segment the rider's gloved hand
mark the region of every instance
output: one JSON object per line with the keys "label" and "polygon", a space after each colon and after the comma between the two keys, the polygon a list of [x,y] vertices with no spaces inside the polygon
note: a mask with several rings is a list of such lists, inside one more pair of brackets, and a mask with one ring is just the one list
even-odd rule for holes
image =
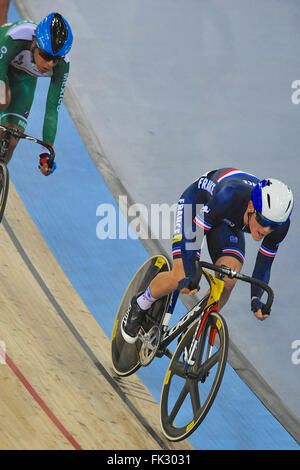
{"label": "rider's gloved hand", "polygon": [[178,287],[177,287],[180,292],[185,293],[191,295],[193,295],[199,291],[199,286],[195,287],[194,284],[194,279],[190,277],[185,277],[178,282]]}
{"label": "rider's gloved hand", "polygon": [[253,298],[251,301],[251,309],[254,313],[254,314],[259,320],[263,320],[269,317],[270,313],[271,312],[267,312],[265,308],[265,304],[263,304],[259,298]]}
{"label": "rider's gloved hand", "polygon": [[49,165],[49,160],[50,156],[47,152],[40,154],[39,168],[41,172],[42,173],[46,176],[48,176],[54,172],[56,168],[56,164],[54,160],[52,163],[52,166]]}

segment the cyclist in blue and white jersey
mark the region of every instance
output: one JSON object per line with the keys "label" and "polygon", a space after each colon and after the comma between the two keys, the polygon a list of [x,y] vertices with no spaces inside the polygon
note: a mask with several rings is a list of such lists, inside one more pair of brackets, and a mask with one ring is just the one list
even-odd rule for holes
{"label": "cyclist in blue and white jersey", "polygon": [[[136,340],[145,312],[155,300],[168,294],[177,288],[183,293],[193,295],[198,291],[190,289],[195,273],[195,259],[200,256],[201,245],[205,234],[210,257],[216,265],[226,265],[240,273],[245,257],[245,233],[251,233],[254,240],[262,242],[258,251],[252,277],[268,283],[272,264],[280,244],[286,236],[290,226],[290,217],[293,207],[293,193],[287,185],[275,179],[266,179],[261,181],[254,175],[232,168],[223,168],[208,172],[192,183],[184,192],[178,202],[172,248],[173,266],[171,271],[159,273],[152,281],[144,293],[134,297],[122,323],[121,331],[124,339],[131,344]],[[257,318],[263,320],[269,316],[262,313],[262,289],[251,285],[251,308]],[[237,280],[225,277],[224,289],[219,304],[220,309],[225,305]]]}

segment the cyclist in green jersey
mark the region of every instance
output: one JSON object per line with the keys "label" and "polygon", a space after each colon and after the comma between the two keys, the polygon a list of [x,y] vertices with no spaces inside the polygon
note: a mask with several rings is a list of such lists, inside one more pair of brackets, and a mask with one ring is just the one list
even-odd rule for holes
{"label": "cyclist in green jersey", "polygon": [[[63,97],[70,66],[68,54],[72,46],[73,36],[70,26],[63,16],[58,13],[51,13],[38,24],[30,21],[21,21],[3,25],[0,29],[0,114],[1,125],[12,127],[24,132],[29,114],[33,101],[38,77],[50,77],[50,83],[47,96],[43,128],[43,141],[53,145],[56,137],[59,110]],[[55,165],[50,169],[48,165],[49,151],[45,148],[40,156],[39,169],[46,176],[54,171]],[[17,144],[17,139],[12,138],[6,160],[9,161]]]}

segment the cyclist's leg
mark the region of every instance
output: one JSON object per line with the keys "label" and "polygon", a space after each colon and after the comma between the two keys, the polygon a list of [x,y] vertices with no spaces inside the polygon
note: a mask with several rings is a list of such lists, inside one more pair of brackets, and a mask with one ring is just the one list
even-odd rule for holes
{"label": "cyclist's leg", "polygon": [[[199,194],[197,187],[197,182],[195,182],[187,188],[178,201],[175,224],[175,232],[172,241],[172,247],[173,265],[171,271],[167,272],[161,272],[154,278],[150,284],[149,289],[153,298],[157,299],[164,296],[177,289],[179,281],[187,276],[186,271],[194,264],[197,254],[199,255],[199,251],[196,246],[196,233],[199,229],[194,220],[197,208],[196,204],[198,203],[197,198]],[[184,263],[183,260],[183,253],[184,255]]]}
{"label": "cyclist's leg", "polygon": [[[37,78],[16,70],[10,67],[8,73],[9,83],[11,94],[11,99],[9,104],[1,114],[1,124],[8,127],[12,127],[24,132],[27,124],[27,119],[32,105],[36,87]],[[15,148],[19,139],[11,138],[10,143],[10,147],[6,157],[6,161],[9,162],[13,154]]]}
{"label": "cyclist's leg", "polygon": [[10,103],[11,99],[11,93],[9,85],[5,81],[1,80],[0,81],[0,113],[2,113],[7,108]]}
{"label": "cyclist's leg", "polygon": [[[178,205],[176,220],[176,225],[181,234],[180,238],[177,234],[173,237],[173,266],[171,271],[159,273],[151,282],[145,291],[133,297],[130,306],[123,319],[121,329],[124,340],[131,344],[136,341],[145,313],[151,306],[153,302],[177,289],[178,285],[178,281],[186,277],[183,262],[181,258],[182,253],[186,248],[186,241],[183,227],[185,222],[189,222],[191,228],[189,231],[191,234],[193,225],[197,225],[193,222],[194,217],[191,213],[189,218],[184,217],[184,213],[190,210],[194,213],[196,204],[191,204],[192,197],[197,193],[194,187],[195,183],[188,188],[180,199]],[[196,250],[188,252],[188,256],[192,261],[193,255],[195,261],[196,255]],[[180,250],[174,250],[174,244],[177,248],[180,244]],[[191,242],[191,238],[189,238],[188,242]],[[193,241],[196,237],[194,235]]]}
{"label": "cyclist's leg", "polygon": [[[227,224],[223,224],[211,230],[207,236],[207,242],[209,253],[214,264],[221,265],[225,265],[239,272],[241,271],[243,265],[245,254],[245,242],[244,233],[240,231],[234,231]],[[226,304],[236,283],[236,279],[231,279],[225,276],[224,280],[225,282],[223,292],[219,304],[220,309]]]}
{"label": "cyclist's leg", "polygon": [[[182,262],[180,259],[174,261],[175,267],[173,266],[172,272],[163,272],[158,274],[154,279],[154,291],[157,297],[153,297],[152,286],[152,281],[144,292],[137,293],[132,299],[129,307],[121,323],[121,330],[124,340],[128,343],[134,343],[138,336],[139,331],[145,317],[146,312],[156,300],[176,290],[178,283],[178,281],[184,277],[184,272]],[[169,277],[168,274],[172,274]]]}
{"label": "cyclist's leg", "polygon": [[164,272],[160,273],[154,278],[150,284],[150,291],[153,298],[156,299],[160,298],[177,289],[178,282],[185,277],[185,274],[182,259],[178,258],[173,260],[172,270],[168,272]]}

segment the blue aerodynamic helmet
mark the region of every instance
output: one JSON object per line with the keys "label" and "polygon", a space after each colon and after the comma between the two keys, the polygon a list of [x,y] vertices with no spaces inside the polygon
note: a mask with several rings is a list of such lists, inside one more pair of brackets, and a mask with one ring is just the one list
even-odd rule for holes
{"label": "blue aerodynamic helmet", "polygon": [[52,13],[47,16],[38,24],[35,35],[38,45],[41,49],[53,56],[65,56],[70,50],[72,46],[73,39],[73,35],[70,26],[63,16],[58,13]]}

